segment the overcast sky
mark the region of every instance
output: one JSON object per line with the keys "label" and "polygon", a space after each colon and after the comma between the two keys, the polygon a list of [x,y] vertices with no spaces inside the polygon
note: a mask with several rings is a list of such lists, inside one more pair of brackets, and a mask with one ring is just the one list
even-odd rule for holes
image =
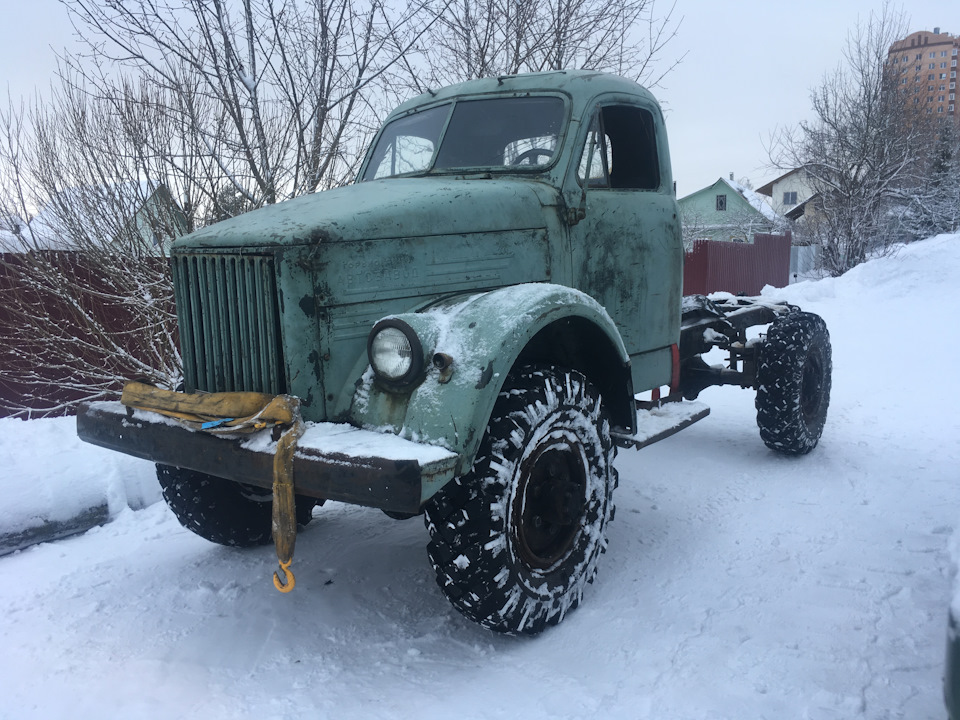
{"label": "overcast sky", "polygon": [[[756,188],[781,174],[767,165],[766,143],[778,126],[789,126],[810,115],[809,94],[827,72],[838,65],[848,31],[861,19],[882,8],[882,0],[807,0],[799,3],[751,0],[725,4],[716,0],[677,0],[676,17],[684,16],[677,36],[665,50],[665,61],[687,53],[683,61],[654,92],[666,107],[675,178],[681,198],[733,172],[736,179],[748,178]],[[56,68],[55,51],[72,44],[69,16],[57,0],[4,0],[5,39],[0,45],[0,80],[15,98],[46,87]],[[956,0],[912,0],[904,5],[910,20],[909,31],[940,29],[960,35],[960,3]],[[665,0],[657,0],[658,10],[665,10],[670,4]]]}

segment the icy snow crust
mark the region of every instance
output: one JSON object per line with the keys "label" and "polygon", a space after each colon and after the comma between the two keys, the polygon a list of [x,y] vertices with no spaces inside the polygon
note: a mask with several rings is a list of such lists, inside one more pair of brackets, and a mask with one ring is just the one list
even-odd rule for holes
{"label": "icy snow crust", "polygon": [[[437,590],[425,553],[426,531],[417,520],[396,522],[373,510],[327,503],[297,539],[297,589],[288,596],[275,592],[269,578],[277,563],[272,547],[244,552],[212,545],[182,529],[162,503],[120,513],[115,521],[84,535],[0,558],[0,718],[293,720],[301,718],[423,720],[528,718],[630,720],[922,720],[945,717],[940,687],[948,608],[951,602],[949,540],[960,516],[960,377],[955,368],[960,342],[953,306],[960,269],[960,235],[911,244],[894,257],[873,261],[837,279],[803,283],[766,293],[824,316],[834,349],[834,385],[824,437],[812,455],[787,459],[765,449],[757,434],[752,394],[735,388],[710,388],[701,395],[712,415],[687,430],[640,452],[620,452],[616,515],[596,581],[562,624],[533,640],[497,637],[461,618]],[[14,512],[35,495],[66,502],[93,477],[153,473],[149,462],[112,467],[116,454],[74,442],[69,421],[0,422],[0,475],[4,512]]]}

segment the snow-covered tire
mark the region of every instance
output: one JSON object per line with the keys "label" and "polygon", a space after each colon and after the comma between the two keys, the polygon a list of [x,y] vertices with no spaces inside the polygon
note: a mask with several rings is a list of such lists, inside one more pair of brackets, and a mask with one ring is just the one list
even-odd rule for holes
{"label": "snow-covered tire", "polygon": [[[157,463],[157,475],[165,501],[179,521],[185,528],[212,542],[226,546],[249,547],[269,544],[272,537],[272,491],[190,470]],[[296,512],[298,525],[306,525],[311,519],[316,500],[298,495],[296,499]]]}
{"label": "snow-covered tire", "polygon": [[497,632],[534,635],[557,623],[580,603],[586,584],[594,580],[600,555],[606,548],[606,528],[614,513],[612,495],[617,479],[609,424],[599,393],[580,372],[549,367],[525,367],[511,374],[499,396],[471,471],[447,484],[425,507],[425,522],[431,537],[427,550],[440,587],[455,608],[468,618]]}
{"label": "snow-covered tire", "polygon": [[757,394],[756,399],[757,421],[763,441],[769,448],[787,455],[799,455],[809,453],[818,443],[823,431],[830,399],[832,368],[831,344],[828,330],[822,318],[812,313],[796,312],[782,317],[772,323],[759,352],[757,367]]}

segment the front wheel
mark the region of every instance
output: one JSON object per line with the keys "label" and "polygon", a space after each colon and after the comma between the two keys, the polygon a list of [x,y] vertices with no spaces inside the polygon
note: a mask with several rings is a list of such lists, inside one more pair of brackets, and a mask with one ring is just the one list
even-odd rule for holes
{"label": "front wheel", "polygon": [[829,404],[832,379],[832,353],[829,333],[822,318],[812,313],[796,312],[782,317],[772,323],[759,353],[757,367],[757,421],[762,439],[769,448],[787,455],[798,455],[810,452],[818,443],[823,431]]}
{"label": "front wheel", "polygon": [[[165,501],[183,526],[209,541],[228,546],[249,547],[271,543],[272,509],[273,492],[269,490],[228,480],[192,470],[157,464],[157,475]],[[296,500],[297,525],[305,525],[311,520],[315,499],[297,495]]]}
{"label": "front wheel", "polygon": [[605,551],[607,523],[613,518],[612,494],[617,478],[613,462],[615,451],[599,393],[580,372],[553,368],[526,367],[511,374],[499,396],[471,471],[452,481],[425,507],[425,521],[431,537],[427,550],[440,587],[457,610],[470,619],[493,630],[510,634],[536,634],[559,621],[580,603],[586,584],[593,581],[601,552]]}

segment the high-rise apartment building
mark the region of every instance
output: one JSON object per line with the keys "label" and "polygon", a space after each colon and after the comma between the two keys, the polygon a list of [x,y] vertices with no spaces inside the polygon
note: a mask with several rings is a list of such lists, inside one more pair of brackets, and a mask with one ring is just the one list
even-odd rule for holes
{"label": "high-rise apartment building", "polygon": [[915,32],[892,44],[888,52],[887,66],[892,68],[897,75],[907,103],[911,105],[918,111],[933,115],[945,122],[949,121],[960,127],[960,115],[957,111],[956,101],[958,60],[960,56],[960,37],[945,32],[941,33],[939,28],[934,28],[933,32],[927,31]]}

